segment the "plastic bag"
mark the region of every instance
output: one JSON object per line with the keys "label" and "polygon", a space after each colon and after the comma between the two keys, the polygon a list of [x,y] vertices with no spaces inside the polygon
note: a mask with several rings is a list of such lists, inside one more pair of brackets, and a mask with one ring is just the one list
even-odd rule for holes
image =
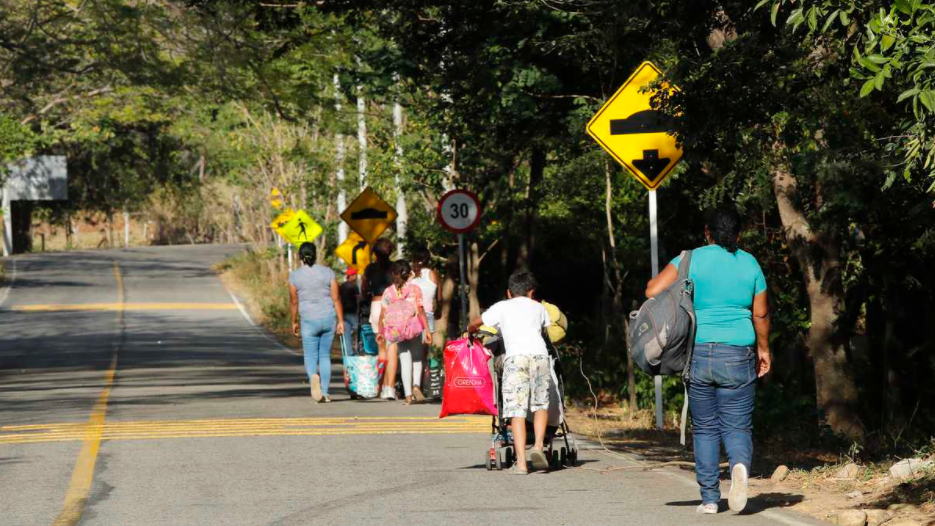
{"label": "plastic bag", "polygon": [[488,366],[490,354],[478,341],[469,337],[448,342],[444,350],[445,372],[445,383],[440,418],[451,415],[477,414],[496,415],[497,411],[494,396],[494,387]]}
{"label": "plastic bag", "polygon": [[368,355],[346,356],[347,368],[349,377],[348,388],[362,398],[375,398],[379,393],[379,383],[381,375],[378,370],[377,357]]}
{"label": "plastic bag", "polygon": [[379,385],[381,376],[378,365],[378,357],[370,355],[352,355],[347,348],[345,337],[339,336],[340,340],[344,370],[344,378],[345,386],[352,392],[363,398],[375,398],[379,393]]}

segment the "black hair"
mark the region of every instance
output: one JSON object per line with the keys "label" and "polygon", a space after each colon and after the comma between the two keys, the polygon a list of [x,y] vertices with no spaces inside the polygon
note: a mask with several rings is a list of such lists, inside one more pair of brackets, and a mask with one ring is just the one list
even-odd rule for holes
{"label": "black hair", "polygon": [[305,265],[310,266],[314,265],[317,259],[317,248],[313,243],[305,242],[300,246],[299,251],[299,255],[301,259]]}
{"label": "black hair", "polygon": [[430,253],[427,249],[418,249],[413,254],[413,262],[419,263],[421,267],[428,268],[430,263],[431,258]]}
{"label": "black hair", "polygon": [[390,274],[393,285],[395,285],[398,290],[402,288],[405,284],[412,272],[412,270],[409,262],[405,260],[398,260],[393,262],[390,268]]}
{"label": "black hair", "polygon": [[741,230],[741,220],[739,214],[733,206],[727,205],[723,205],[708,211],[706,215],[706,225],[711,238],[715,243],[731,253],[735,253],[738,249],[737,241]]}
{"label": "black hair", "polygon": [[508,281],[508,288],[513,298],[517,297],[526,296],[529,292],[538,288],[538,283],[534,275],[528,271],[517,271],[512,274]]}
{"label": "black hair", "polygon": [[372,251],[377,261],[384,265],[388,265],[391,257],[395,249],[393,242],[386,238],[379,238],[374,244]]}

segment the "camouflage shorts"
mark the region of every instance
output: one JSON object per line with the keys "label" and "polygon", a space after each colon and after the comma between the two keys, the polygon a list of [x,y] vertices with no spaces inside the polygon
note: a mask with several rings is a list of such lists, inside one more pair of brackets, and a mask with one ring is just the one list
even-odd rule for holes
{"label": "camouflage shorts", "polygon": [[502,378],[503,418],[520,417],[526,417],[527,409],[532,412],[549,409],[549,391],[551,380],[549,356],[543,355],[516,355],[508,357],[504,360]]}

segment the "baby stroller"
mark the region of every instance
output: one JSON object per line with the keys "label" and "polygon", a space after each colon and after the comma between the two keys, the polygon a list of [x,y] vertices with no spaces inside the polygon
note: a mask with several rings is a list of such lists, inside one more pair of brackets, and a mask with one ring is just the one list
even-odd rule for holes
{"label": "baby stroller", "polygon": [[[578,450],[575,438],[570,430],[565,418],[563,373],[559,353],[547,336],[546,340],[551,365],[552,383],[550,391],[549,420],[544,443],[550,469],[577,466]],[[498,415],[492,417],[492,433],[490,447],[486,457],[486,470],[500,470],[508,468],[514,463],[515,458],[511,419],[499,417],[503,410],[501,371],[505,351],[501,336],[491,329],[484,326],[478,334],[480,341],[494,356],[489,362],[495,389],[495,396]],[[527,418],[527,446],[534,445],[534,434],[531,413]]]}

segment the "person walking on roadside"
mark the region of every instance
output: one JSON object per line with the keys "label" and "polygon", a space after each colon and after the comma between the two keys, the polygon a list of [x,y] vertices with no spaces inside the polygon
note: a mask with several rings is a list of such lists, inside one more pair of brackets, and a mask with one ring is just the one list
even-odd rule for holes
{"label": "person walking on roadside", "polygon": [[406,405],[412,404],[414,389],[418,390],[420,396],[417,400],[424,400],[420,387],[421,382],[423,345],[431,345],[433,335],[429,331],[420,288],[411,280],[412,272],[410,264],[403,259],[392,263],[391,270],[392,284],[385,290],[382,299],[382,309],[377,332],[377,338],[386,342],[388,354],[398,354]]}
{"label": "person walking on roadside", "polygon": [[[434,335],[435,329],[435,318],[434,313],[435,305],[441,304],[441,294],[440,279],[438,273],[430,267],[430,251],[422,249],[414,254],[412,267],[414,276],[412,280],[420,289],[422,293],[423,305],[427,321],[427,331]],[[413,396],[418,402],[425,398],[419,385],[413,385]],[[425,345],[421,355],[425,357],[429,355],[430,345]],[[422,375],[422,371],[418,371],[419,379]]]}
{"label": "person walking on roadside", "polygon": [[468,331],[475,334],[484,324],[496,329],[501,333],[505,350],[501,388],[503,404],[501,418],[510,419],[514,439],[516,462],[509,470],[510,475],[528,475],[526,444],[527,440],[526,420],[529,412],[533,413],[534,444],[529,453],[529,458],[534,468],[541,471],[548,469],[548,459],[544,450],[544,443],[548,422],[549,394],[551,387],[550,359],[543,332],[551,323],[548,311],[536,298],[537,280],[531,272],[517,270],[508,279],[507,299],[496,303],[469,324]]}
{"label": "person walking on roadside", "polygon": [[348,353],[356,354],[358,341],[357,335],[360,322],[358,314],[360,292],[358,279],[358,272],[352,266],[345,271],[345,282],[340,285],[339,290],[339,294],[344,314],[344,339],[346,348]]}
{"label": "person walking on roadside", "polygon": [[[765,277],[755,257],[739,248],[740,217],[733,208],[724,207],[708,212],[705,236],[709,244],[692,252],[689,274],[694,284],[694,305],[697,322],[696,343],[690,364],[689,403],[693,423],[696,476],[702,499],[697,511],[706,514],[716,514],[721,495],[719,485],[719,461],[722,442],[729,458],[731,478],[728,505],[733,512],[743,511],[747,502],[747,485],[753,454],[752,427],[756,380],[770,372],[771,356],[769,345],[770,320]],[[646,297],[655,297],[678,279],[679,255],[647,285]]]}
{"label": "person walking on roadside", "polygon": [[339,295],[339,290],[334,271],[327,267],[316,263],[317,249],[315,245],[306,242],[299,247],[299,255],[303,265],[289,274],[291,323],[293,334],[302,339],[305,368],[309,378],[312,399],[318,402],[332,402],[328,394],[331,374],[331,349],[335,335],[344,336],[344,313]]}
{"label": "person walking on roadside", "polygon": [[[385,238],[381,238],[375,242],[372,251],[375,260],[365,269],[361,284],[361,301],[366,303],[365,308],[369,308],[368,321],[372,328],[378,328],[382,309],[382,296],[387,287],[391,286],[392,280],[390,274],[391,256],[395,249],[394,243]],[[385,364],[383,384],[380,397],[386,399],[396,399],[395,380],[397,372],[397,358],[395,349],[388,350],[384,339],[377,338],[379,361]]]}

